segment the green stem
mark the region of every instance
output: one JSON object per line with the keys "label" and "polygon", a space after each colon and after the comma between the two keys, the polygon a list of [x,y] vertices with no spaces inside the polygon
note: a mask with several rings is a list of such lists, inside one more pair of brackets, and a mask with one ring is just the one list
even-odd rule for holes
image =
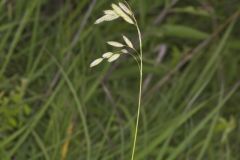
{"label": "green stem", "polygon": [[134,158],[136,146],[138,131],[139,122],[140,116],[141,106],[142,92],[142,88],[143,72],[143,64],[142,57],[143,53],[142,48],[142,44],[141,33],[136,19],[133,15],[134,21],[135,19],[135,24],[137,29],[139,40],[140,56],[139,54],[140,58],[139,56],[140,62],[140,67],[139,74],[140,72],[139,81],[139,90],[138,103],[137,114],[137,118],[135,127],[134,140],[133,144],[131,160],[134,160]]}
{"label": "green stem", "polygon": [[140,65],[139,61],[135,55],[129,52],[126,54],[128,54],[133,57],[136,62],[138,64],[138,68],[140,71]]}

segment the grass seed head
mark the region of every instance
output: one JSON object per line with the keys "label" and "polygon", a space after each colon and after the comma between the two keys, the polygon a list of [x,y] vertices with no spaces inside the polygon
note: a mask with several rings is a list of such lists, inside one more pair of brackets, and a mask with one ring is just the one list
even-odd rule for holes
{"label": "grass seed head", "polygon": [[132,12],[124,3],[120,2],[119,1],[119,5],[121,9],[131,16],[132,15],[134,14]]}
{"label": "grass seed head", "polygon": [[134,22],[121,8],[115,4],[112,4],[112,7],[113,9],[116,13],[117,14],[122,17],[125,21],[131,24],[134,24]]}
{"label": "grass seed head", "polygon": [[109,52],[107,52],[103,54],[102,57],[105,58],[109,58],[115,53]]}
{"label": "grass seed head", "polygon": [[121,43],[114,41],[109,41],[106,43],[112,46],[120,48],[125,46]]}
{"label": "grass seed head", "polygon": [[127,37],[123,35],[123,38],[128,47],[133,48],[134,48],[133,44],[132,43]]}
{"label": "grass seed head", "polygon": [[108,61],[108,62],[112,62],[117,60],[120,56],[120,54],[115,54],[109,58]]}
{"label": "grass seed head", "polygon": [[116,14],[108,14],[106,15],[105,15],[95,21],[95,24],[97,24],[101,23],[105,21],[111,21],[116,19],[120,17]]}
{"label": "grass seed head", "polygon": [[91,68],[98,65],[99,64],[103,61],[103,58],[99,58],[95,60],[90,64],[90,68]]}

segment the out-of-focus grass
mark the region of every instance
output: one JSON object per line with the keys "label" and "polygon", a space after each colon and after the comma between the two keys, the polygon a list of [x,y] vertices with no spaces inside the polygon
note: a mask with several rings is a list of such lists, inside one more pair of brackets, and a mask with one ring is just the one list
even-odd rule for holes
{"label": "out-of-focus grass", "polygon": [[[111,65],[106,64],[98,67],[93,71],[88,67],[91,60],[111,48],[106,48],[105,41],[118,39],[119,32],[129,35],[132,39],[137,38],[133,28],[118,21],[106,26],[102,25],[96,27],[92,24],[101,14],[103,10],[108,8],[113,1],[103,1],[87,0],[75,1],[35,0],[7,1],[1,0],[0,5],[0,136],[0,160],[14,159],[19,160],[69,160],[82,159],[86,160],[109,159],[119,159],[124,160],[130,158],[136,114],[138,86],[137,67],[129,57],[122,58],[121,62]],[[140,22],[143,33],[144,53],[144,78],[152,74],[152,80],[145,92],[143,98],[144,105],[141,112],[139,139],[137,145],[136,159],[172,160],[179,159],[214,159],[239,160],[239,102],[240,97],[239,86],[240,81],[239,72],[240,68],[239,41],[238,2],[221,3],[216,0],[208,2],[184,0],[180,1],[170,9],[161,24],[155,22],[159,14],[170,5],[171,1],[147,0],[135,0],[130,2]],[[160,45],[165,45],[167,50],[161,63],[155,66],[155,62],[160,50],[156,47]]]}

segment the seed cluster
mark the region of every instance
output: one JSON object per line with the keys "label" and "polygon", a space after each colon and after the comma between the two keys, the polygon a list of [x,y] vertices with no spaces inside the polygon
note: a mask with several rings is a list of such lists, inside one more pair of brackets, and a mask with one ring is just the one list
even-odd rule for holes
{"label": "seed cluster", "polygon": [[[90,65],[91,68],[98,65],[99,64],[105,59],[110,63],[115,61],[123,54],[129,54],[133,55],[126,49],[132,49],[130,50],[136,51],[133,44],[128,37],[124,35],[122,36],[125,43],[125,44],[115,41],[108,41],[107,44],[120,50],[113,52],[107,52],[103,54],[101,58],[98,58],[93,61]],[[134,17],[132,11],[123,3],[119,2],[117,6],[117,4],[112,4],[112,9],[104,11],[104,16],[103,16],[95,21],[95,24],[100,24],[100,23],[108,21],[112,21],[116,19],[121,18],[130,24],[135,24]],[[135,59],[137,59],[136,56]]]}

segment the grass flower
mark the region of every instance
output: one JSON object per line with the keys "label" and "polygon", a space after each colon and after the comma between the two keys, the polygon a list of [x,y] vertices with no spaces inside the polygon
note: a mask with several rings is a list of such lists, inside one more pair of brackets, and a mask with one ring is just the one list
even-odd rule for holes
{"label": "grass flower", "polygon": [[[90,68],[96,66],[102,62],[105,58],[110,63],[115,61],[118,60],[121,55],[121,53],[131,55],[137,63],[139,70],[139,86],[137,114],[134,137],[133,142],[132,152],[131,156],[131,160],[134,160],[135,151],[137,139],[138,131],[138,127],[139,123],[141,106],[142,92],[143,67],[142,54],[143,56],[141,33],[136,19],[131,9],[127,3],[126,1],[125,4],[121,2],[119,2],[117,6],[117,4],[112,4],[112,9],[108,10],[105,10],[104,13],[103,17],[100,18],[96,20],[95,24],[97,24],[108,21],[112,21],[117,19],[121,17],[123,20],[132,25],[134,25],[137,31],[139,43],[139,51],[136,50],[131,40],[124,35],[122,36],[124,41],[126,45],[116,41],[108,41],[107,44],[118,49],[121,48],[121,50],[115,53],[116,52],[107,52],[102,55],[102,57],[95,60],[90,64]],[[128,51],[129,48],[132,48],[131,52]]]}

